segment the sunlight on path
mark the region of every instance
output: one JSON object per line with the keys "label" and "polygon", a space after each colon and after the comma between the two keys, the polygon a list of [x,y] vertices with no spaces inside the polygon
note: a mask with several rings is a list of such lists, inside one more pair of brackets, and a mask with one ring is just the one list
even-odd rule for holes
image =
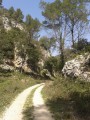
{"label": "sunlight on path", "polygon": [[22,120],[23,116],[22,114],[23,110],[23,107],[28,96],[33,89],[40,86],[41,85],[43,84],[38,84],[36,85],[35,85],[31,87],[30,87],[22,92],[23,93],[20,93],[13,103],[12,103],[8,109],[4,112],[3,117],[4,118],[0,118],[0,120]]}
{"label": "sunlight on path", "polygon": [[45,105],[43,98],[42,99],[41,91],[44,86],[44,84],[38,88],[37,89],[34,94],[33,100],[34,110],[34,120],[53,120],[52,116],[48,109]]}

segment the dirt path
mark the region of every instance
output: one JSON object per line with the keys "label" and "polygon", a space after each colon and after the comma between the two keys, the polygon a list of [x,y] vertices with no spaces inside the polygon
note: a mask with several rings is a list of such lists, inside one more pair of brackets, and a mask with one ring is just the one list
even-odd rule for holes
{"label": "dirt path", "polygon": [[[22,120],[23,116],[22,114],[23,110],[23,107],[25,103],[26,99],[30,93],[33,89],[40,86],[41,85],[43,84],[38,84],[36,85],[35,85],[25,90],[21,93],[20,93],[16,99],[15,100],[10,106],[4,113],[2,118],[0,118],[0,120]],[[43,118],[42,120],[44,120]]]}
{"label": "dirt path", "polygon": [[53,120],[52,116],[48,109],[45,105],[43,98],[42,99],[41,91],[44,86],[44,84],[38,88],[37,89],[34,94],[33,100],[34,110],[34,120]]}

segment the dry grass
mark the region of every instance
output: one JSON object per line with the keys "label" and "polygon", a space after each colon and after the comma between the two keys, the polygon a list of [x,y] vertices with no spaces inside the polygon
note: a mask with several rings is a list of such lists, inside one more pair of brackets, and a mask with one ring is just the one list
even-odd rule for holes
{"label": "dry grass", "polygon": [[29,76],[21,74],[21,73],[16,72],[14,73],[7,73],[0,76],[0,115],[5,109],[17,95],[19,93],[26,88],[38,83],[40,83],[43,81],[39,80],[34,80],[34,79],[29,77]]}

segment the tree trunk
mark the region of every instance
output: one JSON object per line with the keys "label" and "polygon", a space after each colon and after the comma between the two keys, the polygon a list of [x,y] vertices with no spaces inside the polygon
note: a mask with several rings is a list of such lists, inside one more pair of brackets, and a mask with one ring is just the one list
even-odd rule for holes
{"label": "tree trunk", "polygon": [[61,52],[60,56],[61,66],[61,70],[63,67],[65,62],[64,53],[64,40],[62,38],[62,33],[60,36],[60,52]]}
{"label": "tree trunk", "polygon": [[73,49],[75,44],[74,43],[74,32],[73,27],[71,31],[72,39],[72,45]]}

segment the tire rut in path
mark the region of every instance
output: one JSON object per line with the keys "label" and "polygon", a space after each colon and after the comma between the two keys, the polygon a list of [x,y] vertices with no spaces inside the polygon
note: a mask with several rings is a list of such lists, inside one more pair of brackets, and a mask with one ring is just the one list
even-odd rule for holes
{"label": "tire rut in path", "polygon": [[35,85],[31,87],[28,88],[18,95],[14,101],[13,102],[8,109],[6,109],[4,113],[2,118],[0,118],[0,120],[22,120],[23,117],[22,113],[23,111],[23,107],[28,96],[33,89],[40,86],[41,85],[43,84],[38,84],[36,85]]}
{"label": "tire rut in path", "polygon": [[41,94],[41,91],[44,86],[44,83],[43,85],[37,88],[34,94],[33,100],[34,112],[33,111],[34,120],[54,120],[52,117],[52,116],[48,109],[45,105],[44,101]]}

